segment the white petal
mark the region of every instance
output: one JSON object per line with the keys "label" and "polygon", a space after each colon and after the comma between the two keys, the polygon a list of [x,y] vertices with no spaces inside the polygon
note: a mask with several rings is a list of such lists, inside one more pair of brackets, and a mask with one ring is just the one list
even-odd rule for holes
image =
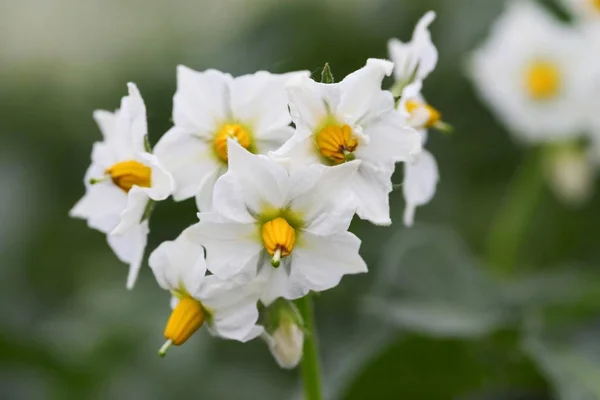
{"label": "white petal", "polygon": [[[286,127],[291,123],[291,117],[288,109],[285,85],[291,78],[300,77],[310,77],[309,71],[294,72],[285,74],[274,74],[264,71],[260,71],[253,74],[235,78],[231,83],[231,106],[235,120],[240,121],[245,125],[250,126],[255,138],[260,139],[264,138],[263,134]],[[288,136],[281,143],[289,138]]]}
{"label": "white petal", "polygon": [[215,186],[213,207],[215,211],[230,219],[243,223],[250,223],[254,221],[256,215],[262,212],[264,208],[269,207],[278,209],[284,206],[288,190],[289,178],[286,170],[268,157],[253,155],[238,144],[235,140],[228,139],[228,147],[229,169],[217,182]]}
{"label": "white petal", "polygon": [[231,118],[231,111],[229,106],[230,98],[229,86],[232,80],[231,75],[210,69],[203,72],[197,72],[180,65],[177,69],[177,91],[174,97],[173,118],[175,125],[187,133],[208,139],[212,138],[219,126]]}
{"label": "white petal", "polygon": [[129,264],[129,269],[126,286],[128,289],[132,289],[135,284],[142,262],[147,240],[147,236],[149,232],[148,222],[146,221],[135,226],[124,235],[119,236],[108,234],[107,239],[109,244],[119,259],[123,262]]}
{"label": "white petal", "polygon": [[132,83],[128,83],[129,95],[122,98],[121,102],[121,106],[117,113],[115,133],[111,139],[106,141],[113,147],[119,161],[131,160],[135,159],[136,153],[144,151],[144,143],[147,133],[146,110],[143,100],[136,86]]}
{"label": "white petal", "polygon": [[256,148],[256,154],[267,154],[271,151],[275,151],[279,149],[282,145],[292,137],[294,133],[294,128],[286,125],[282,127],[273,129],[266,131],[261,134],[260,138],[256,137],[254,144]]}
{"label": "white petal", "polygon": [[270,153],[269,156],[277,161],[286,165],[286,169],[291,173],[306,166],[314,164],[321,164],[321,160],[315,149],[314,140],[312,136],[303,137],[299,137],[299,135],[294,135],[292,138],[282,145],[282,147],[275,151]]}
{"label": "white petal", "polygon": [[174,200],[179,201],[195,196],[205,184],[210,182],[214,185],[214,175],[224,165],[215,158],[214,149],[201,138],[186,133],[178,127],[172,127],[159,141],[153,151],[159,160],[172,175],[175,180],[175,190],[173,194]]}
{"label": "white petal", "polygon": [[305,131],[312,134],[316,128],[324,122],[328,115],[328,110],[336,110],[339,104],[339,85],[333,84],[321,84],[305,76],[296,76],[289,81],[286,87],[288,94],[290,110],[293,120],[298,130]]}
{"label": "white petal", "polygon": [[354,194],[357,199],[357,215],[362,219],[368,220],[377,225],[391,225],[389,205],[389,194],[392,190],[392,186],[391,177],[394,171],[394,165],[390,164],[383,166],[375,166],[363,162],[359,168],[358,173],[353,184]]}
{"label": "white petal", "polygon": [[353,234],[348,231],[338,234],[325,237],[308,234],[302,235],[302,244],[294,249],[290,281],[289,285],[299,286],[311,291],[323,291],[336,286],[344,275],[368,272],[366,264],[359,254],[360,240]]}
{"label": "white petal", "polygon": [[315,164],[299,170],[291,175],[290,209],[301,215],[305,224],[304,229],[308,230],[317,235],[327,235],[347,230],[356,209],[356,203],[351,190],[352,184],[359,166],[360,161],[354,161],[331,167]]}
{"label": "white petal", "polygon": [[260,331],[255,330],[255,325],[258,320],[259,314],[255,300],[254,304],[246,304],[218,312],[213,315],[212,322],[209,326],[209,330],[213,335],[228,339],[245,342],[254,338],[260,334]]}
{"label": "white petal", "polygon": [[121,214],[121,219],[118,226],[110,233],[114,235],[122,235],[127,233],[131,229],[140,224],[145,210],[148,204],[149,200],[148,194],[141,188],[137,186],[133,186],[127,195],[127,205]]}
{"label": "white petal", "polygon": [[69,214],[72,217],[86,219],[90,227],[105,233],[109,233],[116,227],[120,220],[120,215],[127,205],[127,194],[110,182],[103,182],[89,187],[85,195],[71,210]]}
{"label": "white petal", "polygon": [[437,63],[438,57],[438,53],[436,48],[432,42],[430,33],[428,28],[435,18],[435,13],[431,11],[423,16],[417,24],[413,33],[411,42],[404,43],[396,39],[391,39],[388,43],[388,50],[391,60],[395,63],[394,74],[396,80],[406,82],[411,78],[416,68],[415,79],[421,80],[425,79],[433,70]]}
{"label": "white petal", "polygon": [[117,114],[107,111],[101,110],[97,110],[93,112],[93,117],[99,127],[102,134],[105,140],[110,140],[116,131],[117,118]]}
{"label": "white petal", "polygon": [[138,159],[151,168],[151,187],[145,188],[139,188],[148,195],[149,198],[155,201],[161,201],[166,199],[173,191],[175,187],[175,183],[173,177],[159,161],[155,155],[144,152],[138,154]]}
{"label": "white petal", "polygon": [[270,274],[269,279],[262,294],[260,299],[263,304],[268,306],[278,298],[282,297],[290,300],[297,299],[306,295],[311,289],[298,280],[295,281],[291,279],[291,272],[290,268],[294,268],[294,257],[291,258],[277,268],[273,268],[268,264],[263,266]]}
{"label": "white petal", "polygon": [[392,162],[399,162],[413,159],[421,150],[422,146],[422,136],[414,129],[404,124],[401,115],[395,111],[390,111],[363,127],[363,133],[369,137],[369,144],[360,144],[355,152],[357,159],[364,160],[377,165]]}
{"label": "white petal", "polygon": [[215,222],[210,220],[216,215],[210,213],[199,213],[200,222],[189,228],[188,233],[190,240],[202,245],[206,248],[207,268],[220,279],[227,279],[241,272],[246,271],[256,273],[258,258],[263,249],[258,226],[254,224],[242,224],[234,222]]}
{"label": "white petal", "polygon": [[405,163],[405,173],[403,185],[403,193],[406,203],[404,218],[404,224],[410,227],[413,223],[415,207],[426,204],[433,198],[439,178],[438,166],[432,154],[425,149],[414,162]]}
{"label": "white petal", "polygon": [[207,276],[198,292],[192,294],[195,298],[199,299],[212,315],[211,324],[212,331],[219,336],[240,341],[249,340],[261,333],[254,328],[259,316],[257,302],[265,283],[265,275],[263,274],[251,281],[235,280],[222,280],[215,276]]}
{"label": "white petal", "polygon": [[183,288],[189,293],[194,293],[199,290],[204,278],[206,271],[206,263],[204,257],[204,250],[202,246],[190,241],[188,237],[188,233],[184,231],[173,241],[166,241],[160,244],[151,254],[149,258],[149,264],[160,287],[166,290],[179,290]]}
{"label": "white petal", "polygon": [[383,78],[391,73],[393,69],[393,64],[389,61],[377,59],[368,59],[366,66],[352,73],[344,78],[339,84],[341,94],[340,103],[337,109],[337,113],[344,116],[346,120],[355,123],[376,114],[393,109],[394,102],[391,93],[382,91],[381,86]]}
{"label": "white petal", "polygon": [[[86,189],[86,193],[70,211],[69,216],[76,218],[86,219],[90,227],[98,230],[104,233],[110,233],[116,226],[120,219],[120,215],[127,205],[127,194],[119,188],[113,184],[110,180],[94,184],[90,184],[90,179],[95,178],[103,178],[106,166],[93,162],[87,170],[84,178],[84,182]],[[99,154],[108,149],[101,143],[95,143],[94,145],[92,158],[102,161]]]}
{"label": "white petal", "polygon": [[197,207],[198,210],[202,212],[209,212],[213,210],[214,189],[216,182],[225,172],[225,168],[218,168],[205,178],[202,185],[200,189],[197,193],[195,198]]}

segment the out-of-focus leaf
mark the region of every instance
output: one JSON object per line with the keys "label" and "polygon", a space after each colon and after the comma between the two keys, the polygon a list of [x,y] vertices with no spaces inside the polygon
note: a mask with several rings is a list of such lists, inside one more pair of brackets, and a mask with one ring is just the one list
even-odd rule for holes
{"label": "out-of-focus leaf", "polygon": [[378,315],[383,319],[407,329],[434,336],[447,337],[473,337],[487,334],[501,324],[502,320],[498,314],[476,309],[472,307],[462,308],[458,305],[450,305],[437,301],[416,301],[412,300],[392,302],[385,302],[378,297],[367,301],[367,307],[373,314]]}
{"label": "out-of-focus leaf", "polygon": [[595,272],[587,272],[576,266],[565,266],[559,269],[546,270],[526,276],[521,276],[516,280],[506,284],[504,288],[504,295],[507,302],[514,306],[529,308],[536,308],[561,305],[575,304],[579,307],[583,303],[588,303],[596,307],[600,306],[600,276]]}
{"label": "out-of-focus leaf", "polygon": [[595,326],[585,328],[577,332],[566,333],[562,332],[556,333],[547,326],[541,328],[537,326],[528,332],[523,342],[523,348],[532,358],[536,360],[540,368],[552,383],[558,398],[564,400],[594,400],[600,398],[600,344],[598,340],[600,333],[600,326],[596,324]]}
{"label": "out-of-focus leaf", "polygon": [[454,233],[440,228],[428,227],[420,227],[398,232],[390,240],[385,249],[383,262],[371,291],[364,304],[365,311],[379,316],[385,321],[400,327],[439,337],[477,337],[490,332],[504,323],[507,318],[500,286],[484,273],[482,269],[477,267]]}

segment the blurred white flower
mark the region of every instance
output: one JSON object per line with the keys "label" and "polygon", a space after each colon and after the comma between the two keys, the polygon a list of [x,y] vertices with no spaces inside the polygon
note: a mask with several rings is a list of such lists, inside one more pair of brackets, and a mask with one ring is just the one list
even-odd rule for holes
{"label": "blurred white flower", "polygon": [[228,74],[213,70],[197,72],[180,65],[177,70],[177,91],[174,97],[173,116],[174,126],[161,139],[155,148],[155,154],[173,175],[176,182],[176,187],[172,197],[177,201],[196,196],[198,208],[202,211],[210,211],[213,188],[216,181],[227,169],[227,140],[232,137],[242,146],[253,153],[265,154],[280,147],[293,133],[284,86],[290,77],[309,76],[309,72],[296,72],[279,75],[263,71],[235,78]]}
{"label": "blurred white flower", "polygon": [[182,345],[197,330],[205,323],[212,335],[244,342],[256,337],[262,333],[262,328],[255,326],[259,315],[257,307],[257,302],[264,285],[264,279],[259,277],[251,282],[234,279],[222,280],[213,275],[206,275],[206,265],[203,246],[188,240],[188,232],[184,231],[176,240],[163,242],[150,256],[149,264],[160,287],[171,292],[171,305],[173,310],[165,328],[164,335],[167,341],[159,353],[163,356],[170,345]]}
{"label": "blurred white flower", "polygon": [[404,86],[415,80],[424,80],[433,70],[437,64],[438,56],[437,50],[431,39],[431,35],[429,31],[429,26],[434,20],[436,16],[435,12],[429,10],[420,20],[415,27],[412,38],[410,42],[404,43],[394,37],[388,41],[388,52],[391,60],[394,64],[394,76],[396,81]]}
{"label": "blurred white flower", "polygon": [[192,240],[206,248],[208,269],[218,277],[225,279],[240,275],[250,278],[267,273],[269,278],[260,301],[268,305],[277,298],[295,299],[303,296],[311,290],[322,291],[336,286],[343,275],[366,272],[367,268],[358,251],[361,241],[347,230],[355,210],[354,202],[348,188],[356,173],[359,161],[328,168],[318,164],[297,169],[290,173],[282,166],[265,156],[252,155],[231,138],[229,144],[229,170],[215,183],[213,211],[209,213],[199,213],[200,222],[190,228]]}
{"label": "blurred white flower", "polygon": [[362,218],[381,225],[391,224],[388,196],[392,189],[391,177],[394,171],[396,162],[409,160],[421,151],[421,140],[417,131],[407,126],[394,108],[394,100],[391,93],[380,88],[384,77],[392,73],[393,63],[384,60],[368,59],[366,66],[344,78],[340,83],[332,84],[318,83],[305,76],[296,77],[288,83],[291,114],[296,127],[295,135],[272,155],[276,158],[287,158],[292,169],[309,164],[337,165],[356,159],[362,161],[351,187],[357,202],[357,214]]}
{"label": "blurred white flower", "polygon": [[103,141],[95,143],[92,152],[92,163],[85,175],[86,195],[69,211],[72,217],[87,219],[89,226],[108,235],[108,242],[120,260],[130,265],[126,288],[133,288],[140,268],[148,232],[148,222],[143,219],[147,208],[152,205],[151,201],[158,201],[166,199],[173,190],[173,180],[170,174],[162,167],[157,158],[148,151],[145,144],[147,132],[145,104],[137,88],[133,83],[128,83],[129,95],[122,99],[121,108],[113,113],[105,111],[95,111],[94,117],[103,135]]}
{"label": "blurred white flower", "polygon": [[589,47],[578,30],[560,23],[534,1],[510,1],[506,11],[495,24],[486,43],[473,54],[469,71],[479,93],[511,131],[520,139],[529,142],[545,142],[567,138],[579,134],[585,129],[587,93],[594,64],[589,62]]}

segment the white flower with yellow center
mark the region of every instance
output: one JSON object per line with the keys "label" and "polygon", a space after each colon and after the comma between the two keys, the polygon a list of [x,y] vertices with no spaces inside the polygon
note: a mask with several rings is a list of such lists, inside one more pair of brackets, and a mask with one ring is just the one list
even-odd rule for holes
{"label": "white flower with yellow center", "polygon": [[141,264],[148,232],[148,221],[144,220],[144,215],[152,205],[152,201],[160,201],[168,197],[173,189],[173,180],[170,174],[162,167],[157,158],[146,149],[147,126],[145,105],[137,87],[132,83],[128,83],[129,95],[123,98],[120,109],[113,113],[105,111],[95,111],[94,117],[103,135],[103,141],[95,143],[92,152],[92,163],[85,175],[86,194],[69,213],[73,217],[87,219],[89,226],[108,235],[108,242],[120,260],[130,265],[127,281],[127,287],[132,288],[136,280]]}
{"label": "white flower with yellow center", "polygon": [[415,80],[423,80],[432,72],[436,65],[438,60],[438,52],[431,39],[431,35],[429,31],[429,25],[434,21],[436,16],[435,12],[431,11],[425,14],[416,25],[410,42],[404,43],[395,38],[388,40],[388,52],[391,60],[394,64],[394,77],[397,84],[405,86]]}
{"label": "white flower with yellow center", "polygon": [[475,51],[470,63],[470,73],[482,98],[489,104],[499,117],[520,139],[530,142],[543,142],[567,138],[584,130],[586,95],[592,68],[586,60],[586,53],[590,50],[577,30],[560,23],[535,2],[524,0],[510,2],[506,11],[495,24],[490,36],[482,47]]}
{"label": "white flower with yellow center", "polygon": [[355,198],[359,217],[377,224],[386,225],[391,223],[388,196],[392,189],[391,176],[394,171],[396,162],[409,160],[421,151],[421,140],[417,131],[405,125],[404,121],[394,108],[394,100],[391,93],[380,88],[384,77],[392,73],[393,63],[383,60],[369,59],[365,67],[349,75],[340,82],[333,84],[318,83],[304,76],[289,81],[288,88],[292,117],[296,127],[295,135],[272,156],[287,159],[292,168],[316,163],[328,166],[339,165],[355,159],[361,161],[356,177],[350,185]]}
{"label": "white flower with yellow center", "polygon": [[173,196],[176,201],[183,200],[195,196],[200,210],[205,211],[210,210],[214,185],[218,177],[226,171],[228,161],[227,144],[228,138],[233,138],[242,146],[252,153],[263,154],[280,147],[293,134],[284,86],[289,78],[296,76],[308,76],[309,72],[297,72],[279,75],[263,71],[235,78],[228,74],[213,70],[197,72],[180,65],[177,70],[177,91],[174,97],[173,115],[174,127],[163,136],[155,148],[155,153],[175,178],[176,186]]}
{"label": "white flower with yellow center", "polygon": [[230,138],[229,145],[229,170],[215,184],[213,212],[199,214],[200,222],[190,228],[193,240],[206,248],[208,269],[223,280],[239,275],[251,277],[265,273],[269,275],[261,300],[267,305],[277,298],[295,299],[303,296],[310,291],[322,291],[336,286],[343,275],[366,272],[367,268],[359,253],[360,240],[347,230],[354,213],[354,202],[347,189],[357,171],[358,161],[328,168],[316,164],[290,172],[269,157],[253,155]]}
{"label": "white flower with yellow center", "polygon": [[261,277],[249,282],[236,279],[222,280],[213,275],[206,275],[206,263],[202,246],[193,242],[188,239],[187,229],[176,240],[163,242],[150,256],[149,264],[160,287],[170,292],[172,296],[171,302],[172,312],[164,331],[166,342],[158,353],[163,356],[171,345],[179,346],[189,339],[188,338],[204,324],[212,335],[244,342],[256,337],[262,333],[263,329],[255,325],[259,316],[257,305],[264,283]]}
{"label": "white flower with yellow center", "polygon": [[[402,185],[403,195],[406,202],[403,221],[406,226],[412,226],[414,222],[414,215],[417,207],[427,204],[434,197],[439,179],[439,172],[437,163],[432,153],[424,149],[414,159],[406,162],[404,168],[404,180]],[[428,104],[421,95],[421,81],[416,81],[404,88],[398,107],[398,112],[406,119],[406,123],[420,132],[424,146],[427,138],[427,129],[441,125],[441,113]]]}

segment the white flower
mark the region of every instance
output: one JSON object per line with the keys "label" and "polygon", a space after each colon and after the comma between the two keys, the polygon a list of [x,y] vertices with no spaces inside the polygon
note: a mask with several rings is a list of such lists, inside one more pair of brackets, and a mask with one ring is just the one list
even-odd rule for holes
{"label": "white flower", "polygon": [[89,226],[108,235],[108,242],[121,261],[131,264],[127,280],[127,287],[132,288],[139,272],[148,233],[148,222],[142,220],[147,207],[151,206],[151,201],[165,200],[173,189],[173,180],[169,173],[161,166],[156,157],[144,149],[147,132],[145,104],[137,88],[133,83],[128,83],[129,95],[122,99],[121,108],[113,113],[105,111],[95,111],[94,117],[103,135],[103,141],[95,143],[92,152],[92,163],[85,176],[86,193],[70,212],[70,216],[87,219]]}
{"label": "white flower", "polygon": [[261,336],[266,343],[277,362],[282,368],[289,369],[295,368],[303,357],[304,331],[293,321],[288,321],[281,321],[278,327],[270,334],[264,331]]}
{"label": "white flower", "polygon": [[228,74],[213,70],[197,72],[180,65],[177,70],[177,91],[174,97],[173,115],[174,127],[163,136],[155,148],[155,153],[175,178],[176,186],[173,196],[176,201],[196,196],[198,206],[201,211],[210,211],[214,183],[227,169],[227,139],[233,137],[245,148],[252,152],[265,154],[280,147],[293,133],[284,86],[288,79],[295,76],[308,76],[309,72],[299,72],[277,75],[263,71],[235,78]]}
{"label": "white flower", "polygon": [[346,188],[355,175],[359,162],[346,163],[335,167],[327,167],[317,164],[297,169],[291,173],[270,158],[251,154],[230,138],[229,147],[229,170],[215,183],[213,212],[199,214],[200,222],[191,228],[191,238],[206,248],[208,270],[224,280],[239,275],[252,277],[264,273],[269,275],[261,301],[267,305],[277,298],[295,299],[303,296],[311,290],[322,291],[336,286],[343,275],[366,272],[366,265],[358,253],[360,240],[347,230],[354,213],[354,203]]}
{"label": "white flower", "polygon": [[415,130],[405,125],[403,119],[394,109],[394,100],[391,92],[381,90],[381,80],[392,72],[393,64],[386,60],[368,59],[366,66],[344,78],[340,83],[332,84],[318,83],[304,76],[289,81],[288,88],[292,117],[296,127],[295,136],[272,155],[279,158],[287,158],[292,168],[317,163],[328,165],[337,165],[354,159],[362,160],[357,174],[351,186],[357,203],[357,215],[376,224],[386,225],[391,223],[388,196],[392,189],[391,177],[397,162],[409,160],[421,151],[421,139]]}
{"label": "white flower", "polygon": [[395,38],[388,40],[388,50],[391,60],[394,64],[394,74],[395,80],[405,85],[415,80],[424,80],[433,70],[437,63],[438,57],[438,53],[436,48],[432,42],[429,30],[429,26],[434,20],[436,16],[435,12],[431,11],[423,16],[417,24],[413,33],[412,39],[409,43],[404,43]]}
{"label": "white flower", "polygon": [[589,49],[578,31],[560,23],[533,1],[523,0],[510,2],[506,11],[495,24],[489,37],[484,45],[474,53],[470,65],[470,72],[480,94],[507,126],[520,139],[530,142],[544,142],[567,138],[584,130],[586,93],[593,68],[586,60],[586,53]]}
{"label": "white flower", "polygon": [[570,11],[576,16],[581,19],[586,20],[593,21],[600,24],[600,0],[562,0],[562,2],[566,7]]}
{"label": "white flower", "polygon": [[202,246],[188,240],[188,232],[184,231],[176,240],[163,242],[150,256],[149,264],[160,287],[170,292],[172,296],[171,305],[173,310],[165,329],[164,335],[167,340],[160,353],[162,356],[170,345],[181,345],[198,329],[205,324],[212,335],[245,342],[261,334],[263,329],[255,326],[259,315],[257,307],[257,302],[264,284],[260,277],[249,283],[238,279],[222,280],[213,275],[206,276],[206,263]]}

